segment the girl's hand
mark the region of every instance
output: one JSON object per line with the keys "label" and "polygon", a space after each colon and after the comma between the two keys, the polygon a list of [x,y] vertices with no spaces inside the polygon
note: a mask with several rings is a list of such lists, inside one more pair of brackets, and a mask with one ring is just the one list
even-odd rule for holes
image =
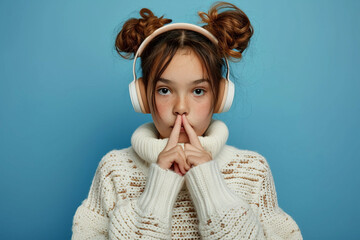
{"label": "girl's hand", "polygon": [[185,115],[182,116],[182,117],[184,128],[187,134],[190,141],[190,145],[189,143],[184,144],[184,150],[186,158],[187,163],[192,166],[196,166],[201,164],[212,160],[212,156],[210,152],[206,151],[202,146],[195,131],[191,126],[188,121]]}
{"label": "girl's hand", "polygon": [[173,170],[177,173],[182,176],[190,169],[190,166],[187,164],[185,155],[184,151],[180,145],[177,145],[180,133],[181,126],[181,122],[182,120],[180,115],[178,115],[175,122],[173,129],[169,137],[167,144],[164,149],[159,155],[157,160],[157,164],[162,168],[165,169],[169,169]]}

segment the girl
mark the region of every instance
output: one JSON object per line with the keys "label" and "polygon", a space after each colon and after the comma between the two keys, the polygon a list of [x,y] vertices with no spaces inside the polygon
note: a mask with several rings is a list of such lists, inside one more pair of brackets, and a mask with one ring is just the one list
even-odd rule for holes
{"label": "girl", "polygon": [[144,112],[151,113],[153,122],[142,125],[132,134],[131,147],[120,150],[112,150],[103,157],[96,171],[88,196],[77,209],[73,220],[72,239],[263,239],[303,239],[295,221],[278,206],[275,187],[270,168],[265,158],[257,152],[239,149],[225,144],[228,137],[228,129],[222,121],[212,119],[213,113],[221,112],[229,103],[222,101],[231,93],[229,80],[222,78],[222,71],[227,65],[226,58],[241,58],[254,31],[247,16],[238,8],[231,3],[219,2],[211,7],[208,13],[199,12],[199,16],[206,25],[192,30],[182,28],[175,24],[173,30],[163,30],[171,20],[162,17],[158,18],[148,9],[141,9],[141,19],[129,19],[123,26],[116,39],[115,45],[119,54],[127,59],[135,54],[134,67],[137,55],[141,55],[142,78],[138,79],[135,92],[141,98],[138,103],[132,98],[134,106]]}

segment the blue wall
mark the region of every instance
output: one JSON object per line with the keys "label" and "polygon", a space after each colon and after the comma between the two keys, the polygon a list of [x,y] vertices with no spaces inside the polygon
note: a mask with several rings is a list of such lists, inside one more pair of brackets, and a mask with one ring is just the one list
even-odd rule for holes
{"label": "blue wall", "polygon": [[[76,209],[87,195],[99,161],[109,150],[129,147],[132,132],[142,123],[151,121],[151,116],[134,113],[128,94],[128,83],[132,80],[131,61],[121,59],[114,51],[113,44],[115,37],[123,22],[131,17],[139,17],[138,11],[146,6],[159,16],[163,15],[176,21],[198,23],[197,10],[207,11],[213,1],[145,1],[93,1],[87,0],[69,1],[10,1],[1,0],[0,5],[0,162],[0,213],[0,239],[70,239],[72,219]],[[360,108],[359,57],[360,1],[327,1],[252,0],[248,1],[230,1],[245,11],[254,26],[255,34],[241,62],[232,64],[231,69],[236,79],[237,89],[235,103],[230,112],[214,116],[226,122],[230,130],[229,144],[239,148],[257,151],[267,158],[274,176],[280,206],[296,220],[305,239],[356,239],[360,234],[358,224],[360,179],[359,136]]]}

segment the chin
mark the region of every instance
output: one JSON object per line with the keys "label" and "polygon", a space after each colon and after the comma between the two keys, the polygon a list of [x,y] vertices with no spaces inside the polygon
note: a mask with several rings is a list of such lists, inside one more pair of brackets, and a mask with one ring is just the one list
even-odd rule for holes
{"label": "chin", "polygon": [[178,143],[189,143],[190,142],[188,137],[186,133],[180,133],[180,134],[179,138]]}

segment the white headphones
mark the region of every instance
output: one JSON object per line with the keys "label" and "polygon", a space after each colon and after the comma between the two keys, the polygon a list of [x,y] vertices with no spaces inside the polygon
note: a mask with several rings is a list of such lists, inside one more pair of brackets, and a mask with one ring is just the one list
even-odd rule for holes
{"label": "white headphones", "polygon": [[[134,58],[133,67],[133,73],[134,79],[129,85],[129,90],[131,101],[135,111],[141,113],[150,113],[148,102],[146,96],[145,87],[142,78],[137,79],[135,71],[136,61],[141,54],[143,50],[150,41],[155,37],[165,32],[176,29],[180,29],[191,30],[199,33],[205,36],[217,45],[218,41],[210,32],[203,28],[199,26],[193,24],[185,23],[174,23],[163,26],[156,30],[143,41],[137,51]],[[235,91],[235,87],[233,83],[229,78],[230,71],[229,70],[229,65],[227,59],[225,58],[227,69],[226,79],[222,78],[220,82],[219,97],[214,109],[214,113],[227,112],[230,108],[232,104],[234,96]]]}

